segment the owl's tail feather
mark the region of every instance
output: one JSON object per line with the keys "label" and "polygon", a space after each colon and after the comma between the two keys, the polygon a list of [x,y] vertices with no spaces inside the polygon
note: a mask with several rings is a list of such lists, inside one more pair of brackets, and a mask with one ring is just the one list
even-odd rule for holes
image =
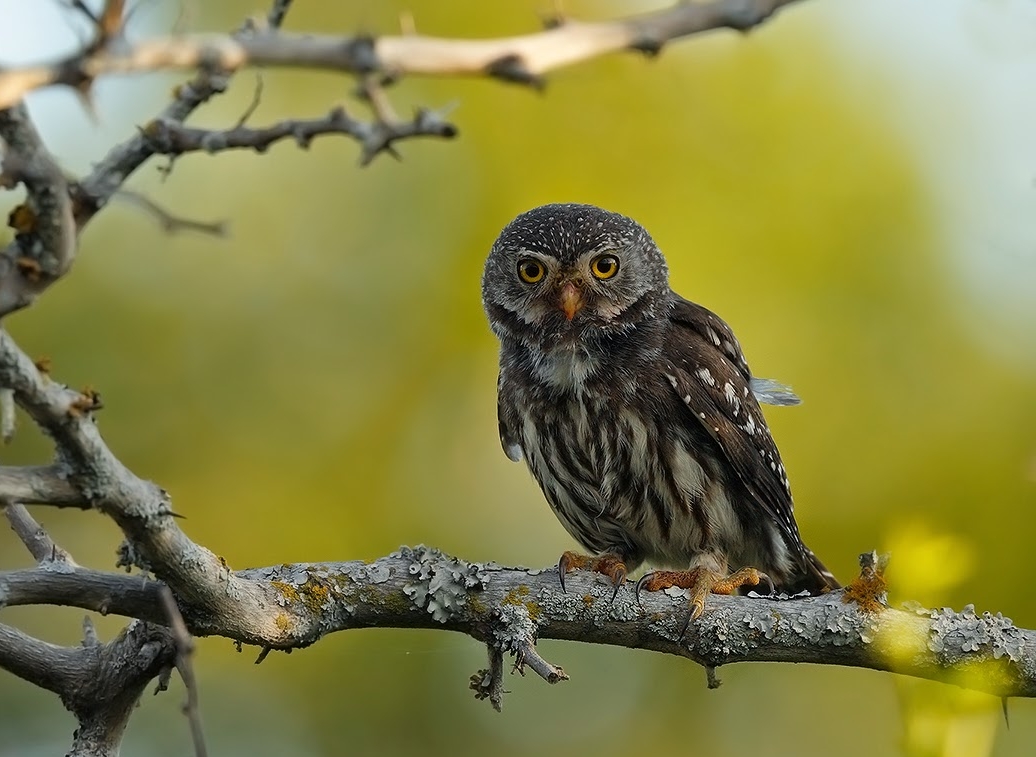
{"label": "owl's tail feather", "polygon": [[787,588],[788,592],[792,594],[803,591],[807,591],[812,595],[817,595],[841,588],[840,584],[833,574],[808,547],[803,547],[805,566],[804,573],[792,580]]}

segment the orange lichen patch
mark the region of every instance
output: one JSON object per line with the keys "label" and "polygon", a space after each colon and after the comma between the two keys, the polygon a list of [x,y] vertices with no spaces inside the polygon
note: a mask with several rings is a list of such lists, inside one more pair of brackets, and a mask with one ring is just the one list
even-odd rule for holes
{"label": "orange lichen patch", "polygon": [[537,621],[542,614],[542,609],[538,603],[528,598],[530,594],[530,588],[526,585],[521,585],[511,591],[502,599],[502,604],[517,605],[524,606],[533,622]]}
{"label": "orange lichen patch", "polygon": [[291,627],[291,618],[285,613],[281,611],[276,617],[274,622],[278,629],[283,632],[289,631]]}
{"label": "orange lichen patch", "polygon": [[69,416],[76,418],[95,410],[101,409],[103,405],[100,394],[89,385],[82,390],[77,398],[70,403],[68,412]]}
{"label": "orange lichen patch", "polygon": [[52,363],[51,358],[44,356],[35,361],[34,365],[39,372],[46,375],[50,373],[52,369]]}
{"label": "orange lichen patch", "polygon": [[520,605],[524,604],[530,592],[529,587],[525,585],[521,585],[516,588],[511,590],[504,598],[502,604]]}
{"label": "orange lichen patch", "polygon": [[300,594],[294,587],[287,583],[275,580],[272,580],[270,583],[284,598],[290,602],[298,602],[300,599]]}
{"label": "orange lichen patch", "polygon": [[863,612],[876,613],[886,608],[887,583],[883,575],[883,571],[880,565],[865,565],[861,570],[860,574],[844,589],[842,601],[846,603],[855,602]]}
{"label": "orange lichen patch", "polygon": [[37,224],[37,215],[26,204],[17,205],[9,214],[8,219],[8,226],[20,234],[26,234],[35,231]]}
{"label": "orange lichen patch", "polygon": [[341,597],[341,593],[335,585],[329,581],[310,576],[304,584],[296,586],[283,582],[274,580],[270,582],[289,603],[301,603],[309,612],[319,613],[333,600]]}
{"label": "orange lichen patch", "polygon": [[39,263],[33,258],[23,256],[16,259],[16,265],[20,274],[29,281],[35,283],[39,282],[43,277],[43,270]]}
{"label": "orange lichen patch", "polygon": [[308,609],[312,611],[320,611],[328,601],[331,596],[331,592],[328,586],[321,584],[311,578],[301,587],[302,597]]}
{"label": "orange lichen patch", "polygon": [[590,607],[594,603],[595,599],[592,595],[587,594],[582,596],[582,601],[586,607]]}

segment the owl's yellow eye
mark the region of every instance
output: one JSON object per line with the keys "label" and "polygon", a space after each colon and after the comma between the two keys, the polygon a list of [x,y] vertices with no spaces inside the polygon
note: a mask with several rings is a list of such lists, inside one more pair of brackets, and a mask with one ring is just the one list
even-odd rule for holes
{"label": "owl's yellow eye", "polygon": [[597,257],[591,262],[590,269],[592,274],[598,279],[603,280],[612,278],[619,270],[619,259],[613,255],[606,254]]}
{"label": "owl's yellow eye", "polygon": [[518,273],[520,278],[525,282],[530,284],[539,282],[545,276],[545,269],[543,264],[539,261],[533,258],[523,258],[518,263]]}

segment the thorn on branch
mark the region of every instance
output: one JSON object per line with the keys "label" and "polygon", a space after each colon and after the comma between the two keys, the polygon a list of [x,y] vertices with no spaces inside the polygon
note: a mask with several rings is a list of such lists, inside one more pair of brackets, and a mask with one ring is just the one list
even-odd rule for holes
{"label": "thorn on branch", "polygon": [[376,72],[382,68],[376,52],[374,37],[369,35],[359,35],[345,42],[342,49],[345,57],[353,71],[363,75]]}
{"label": "thorn on branch", "polygon": [[69,553],[56,544],[41,525],[32,516],[25,506],[17,502],[8,502],[4,508],[4,514],[10,524],[12,529],[26,547],[37,563],[52,563],[72,566],[76,565]]}
{"label": "thorn on branch", "polygon": [[664,46],[664,42],[656,37],[644,35],[636,39],[630,46],[631,50],[642,53],[649,58],[657,58],[661,53]]}
{"label": "thorn on branch", "polygon": [[284,19],[292,3],[292,0],[274,0],[272,7],[267,16],[267,21],[270,27],[275,29],[281,27]]}
{"label": "thorn on branch", "polygon": [[722,683],[718,676],[716,667],[712,666],[706,665],[705,670],[707,678],[707,689],[716,689],[720,687]]}
{"label": "thorn on branch", "polygon": [[97,647],[102,645],[92,620],[89,616],[84,616],[83,624],[83,640],[82,645],[85,647]]}
{"label": "thorn on branch", "polygon": [[724,23],[728,28],[745,33],[760,25],[772,16],[781,4],[768,0],[735,0],[735,2],[728,2],[724,8]]}
{"label": "thorn on branch", "polygon": [[169,666],[162,669],[157,677],[155,690],[154,690],[153,695],[157,695],[168,690],[172,674],[173,666]]}
{"label": "thorn on branch", "polygon": [[544,78],[531,72],[521,57],[516,54],[509,54],[490,62],[484,72],[490,76],[506,82],[515,83],[530,86],[539,91],[544,91],[546,82]]}

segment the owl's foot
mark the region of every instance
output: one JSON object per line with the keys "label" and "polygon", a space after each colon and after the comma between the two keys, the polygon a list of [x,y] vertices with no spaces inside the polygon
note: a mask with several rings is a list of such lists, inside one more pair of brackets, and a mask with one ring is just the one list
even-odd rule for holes
{"label": "owl's foot", "polygon": [[641,590],[656,591],[676,586],[688,590],[690,597],[690,613],[688,624],[700,617],[704,610],[706,597],[711,593],[729,595],[733,594],[743,587],[753,587],[764,583],[772,589],[773,583],[765,573],[750,567],[743,568],[725,577],[716,572],[704,567],[699,567],[686,571],[656,571],[646,574],[637,582],[636,591],[638,602]]}
{"label": "owl's foot", "polygon": [[619,589],[626,581],[628,573],[625,563],[617,554],[608,553],[594,557],[570,551],[566,551],[561,557],[558,564],[559,577],[562,591],[566,591],[565,586],[565,577],[567,573],[577,569],[587,569],[601,574],[609,578],[614,587],[612,601],[617,594]]}

